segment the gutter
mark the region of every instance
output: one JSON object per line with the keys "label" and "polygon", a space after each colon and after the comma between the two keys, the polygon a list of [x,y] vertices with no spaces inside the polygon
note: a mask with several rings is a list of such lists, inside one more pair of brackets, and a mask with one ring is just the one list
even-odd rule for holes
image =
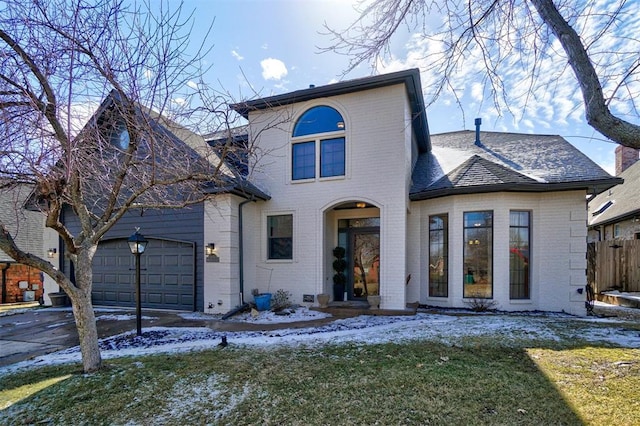
{"label": "gutter", "polygon": [[603,191],[612,187],[619,183],[614,178],[598,180],[549,183],[513,183],[513,182],[497,184],[469,186],[447,187],[431,190],[427,189],[410,193],[409,197],[410,201],[418,201],[454,195],[505,192],[550,192],[589,189],[593,187],[604,188]]}

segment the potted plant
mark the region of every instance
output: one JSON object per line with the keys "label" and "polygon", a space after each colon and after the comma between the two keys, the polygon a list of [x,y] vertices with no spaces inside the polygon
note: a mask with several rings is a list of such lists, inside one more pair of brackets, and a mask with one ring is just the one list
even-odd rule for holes
{"label": "potted plant", "polygon": [[343,301],[346,282],[346,276],[344,272],[347,266],[347,261],[346,263],[345,256],[346,250],[342,247],[339,246],[333,249],[333,256],[336,258],[333,262],[333,268],[335,272],[333,279],[334,287],[333,285],[334,297],[334,301]]}

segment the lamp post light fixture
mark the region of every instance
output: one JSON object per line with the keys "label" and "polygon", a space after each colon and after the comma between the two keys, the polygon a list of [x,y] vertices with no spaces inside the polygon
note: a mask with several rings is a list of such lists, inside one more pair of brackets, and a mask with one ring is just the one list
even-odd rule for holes
{"label": "lamp post light fixture", "polygon": [[148,242],[143,235],[139,233],[139,228],[136,228],[136,232],[127,239],[131,252],[135,256],[136,286],[136,316],[137,336],[141,336],[142,333],[141,328],[141,296],[140,273],[140,256],[145,250]]}

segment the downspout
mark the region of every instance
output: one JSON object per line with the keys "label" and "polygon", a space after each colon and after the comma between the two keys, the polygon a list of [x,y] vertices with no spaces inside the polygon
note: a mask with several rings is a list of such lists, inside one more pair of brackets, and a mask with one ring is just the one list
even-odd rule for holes
{"label": "downspout", "polygon": [[243,201],[239,204],[238,218],[239,226],[238,232],[239,238],[239,287],[240,285],[239,304],[240,306],[244,305],[244,260],[243,237],[243,208],[245,204],[256,201],[254,196],[250,196],[252,197]]}
{"label": "downspout", "polygon": [[7,285],[6,283],[7,273],[6,271],[10,268],[11,264],[11,263],[6,262],[8,263],[5,263],[2,269],[2,282],[1,295],[1,299],[0,303],[6,303],[7,295]]}
{"label": "downspout", "polygon": [[225,320],[247,308],[249,305],[244,302],[244,261],[243,238],[243,209],[244,205],[252,201],[256,201],[254,195],[252,197],[241,202],[238,207],[238,230],[239,242],[238,246],[239,250],[239,301],[239,305],[232,309],[221,317],[222,320]]}

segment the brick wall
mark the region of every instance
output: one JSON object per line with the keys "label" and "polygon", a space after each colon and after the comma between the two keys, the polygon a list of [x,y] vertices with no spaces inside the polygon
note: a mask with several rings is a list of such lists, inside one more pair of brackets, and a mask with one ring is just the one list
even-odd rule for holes
{"label": "brick wall", "polygon": [[619,145],[615,150],[615,173],[617,177],[629,167],[639,160],[639,156],[640,150]]}
{"label": "brick wall", "polygon": [[[43,294],[43,288],[42,275],[40,271],[34,268],[25,265],[12,263],[8,268],[5,272],[6,279],[5,283],[6,287],[6,297],[3,303],[12,303],[24,301],[24,294],[25,290],[34,291],[34,300],[37,301]],[[20,283],[25,281],[27,288],[21,288]],[[0,264],[0,268],[6,268],[7,264]]]}

